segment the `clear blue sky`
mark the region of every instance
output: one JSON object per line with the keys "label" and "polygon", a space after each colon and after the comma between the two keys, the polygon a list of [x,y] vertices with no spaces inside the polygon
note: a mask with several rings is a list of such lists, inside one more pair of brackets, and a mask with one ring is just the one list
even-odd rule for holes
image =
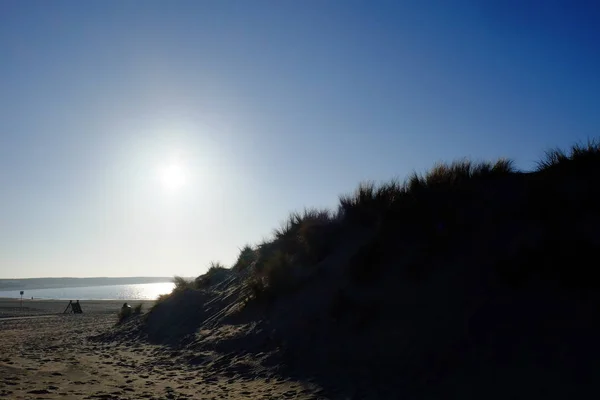
{"label": "clear blue sky", "polygon": [[329,1],[3,1],[0,11],[0,278],[46,276],[195,276],[204,271],[211,259],[232,264],[240,247],[268,236],[290,211],[313,206],[335,207],[339,194],[353,191],[361,179],[385,180],[430,168],[435,162],[469,156],[478,159],[511,156],[520,168],[530,169],[545,149],[598,136],[600,121],[600,6],[595,1]]}

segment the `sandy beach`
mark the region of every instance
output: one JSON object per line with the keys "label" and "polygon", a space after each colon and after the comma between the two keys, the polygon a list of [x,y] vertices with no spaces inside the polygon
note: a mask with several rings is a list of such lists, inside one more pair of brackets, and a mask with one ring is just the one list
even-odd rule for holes
{"label": "sandy beach", "polygon": [[[61,314],[68,302],[56,301],[24,300],[22,311],[18,300],[4,299],[0,301],[0,398],[13,399],[237,399],[318,399],[318,388],[308,386],[283,378],[269,378],[254,376],[251,370],[237,376],[220,375],[217,368],[210,368],[222,361],[217,354],[203,354],[204,359],[214,359],[214,363],[183,362],[190,358],[181,351],[165,346],[139,342],[128,343],[90,340],[93,336],[110,330],[115,325],[121,301],[81,301],[84,314]],[[145,301],[144,308],[149,307],[152,303]]]}
{"label": "sandy beach", "polygon": [[[0,321],[5,318],[16,317],[26,317],[62,314],[65,310],[70,301],[66,300],[39,300],[23,299],[22,304],[19,299],[0,298]],[[133,306],[140,304],[145,308],[151,307],[154,301],[142,300],[92,300],[88,301],[80,301],[84,314],[90,313],[95,315],[102,314],[107,314],[116,315],[123,304],[126,301]]]}

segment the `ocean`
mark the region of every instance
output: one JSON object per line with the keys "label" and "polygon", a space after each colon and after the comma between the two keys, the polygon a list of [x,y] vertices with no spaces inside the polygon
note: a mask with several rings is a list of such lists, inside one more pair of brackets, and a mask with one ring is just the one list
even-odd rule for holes
{"label": "ocean", "polygon": [[[174,287],[174,283],[170,282],[162,283],[135,284],[100,286],[35,289],[25,290],[23,298],[66,300],[155,300],[159,295],[170,293]],[[20,298],[20,290],[12,290],[10,291],[0,291],[0,298]]]}

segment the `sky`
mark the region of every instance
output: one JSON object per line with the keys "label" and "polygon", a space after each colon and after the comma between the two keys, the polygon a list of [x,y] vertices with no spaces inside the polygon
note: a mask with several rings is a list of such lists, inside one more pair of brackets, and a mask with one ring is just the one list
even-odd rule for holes
{"label": "sky", "polygon": [[509,156],[520,169],[531,170],[546,149],[598,137],[600,122],[600,5],[593,1],[430,1],[236,0],[158,1],[3,1],[0,5],[0,278],[111,276],[197,276],[205,271],[212,260],[232,265],[241,247],[264,240],[292,211],[310,207],[337,208],[338,195],[352,192],[362,180],[404,179],[412,171],[424,172],[437,162],[469,157],[477,161]]}

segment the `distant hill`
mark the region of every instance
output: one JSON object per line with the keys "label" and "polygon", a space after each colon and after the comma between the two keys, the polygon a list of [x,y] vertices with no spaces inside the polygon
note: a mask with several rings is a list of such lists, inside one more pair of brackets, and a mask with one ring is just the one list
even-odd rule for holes
{"label": "distant hill", "polygon": [[0,290],[4,291],[11,290],[29,290],[34,289],[57,288],[77,287],[100,286],[153,283],[172,282],[173,277],[114,277],[110,278],[104,277],[96,277],[92,278],[41,278],[19,279],[0,279]]}

